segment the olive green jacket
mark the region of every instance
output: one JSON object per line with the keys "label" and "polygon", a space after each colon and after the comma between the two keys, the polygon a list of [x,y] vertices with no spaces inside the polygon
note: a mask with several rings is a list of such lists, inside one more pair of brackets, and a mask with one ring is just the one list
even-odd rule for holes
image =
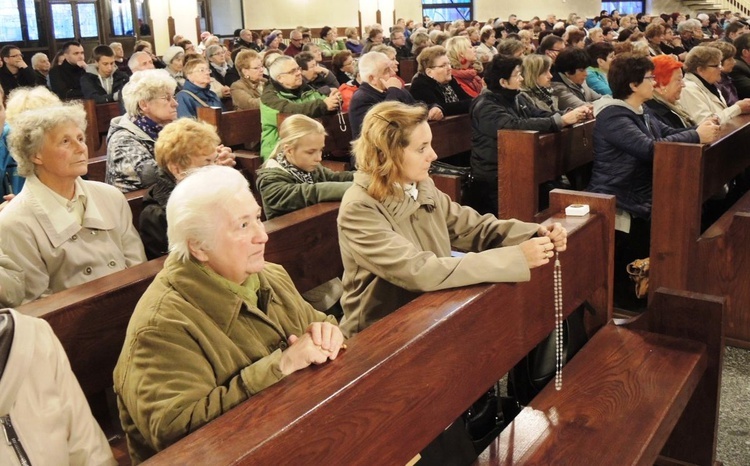
{"label": "olive green jacket", "polygon": [[352,184],[353,172],[335,172],[320,165],[311,173],[314,183],[303,183],[278,163],[275,159],[271,158],[257,171],[257,187],[262,199],[263,207],[266,218],[269,219],[322,202],[333,201],[340,201],[345,192]]}
{"label": "olive green jacket", "polygon": [[[540,225],[512,220],[499,220],[490,214],[482,216],[472,209],[453,202],[428,179],[418,184],[417,200],[407,196],[402,200],[390,197],[381,203],[368,194],[369,175],[357,172],[354,177],[354,184],[343,197],[338,217],[339,243],[344,267],[342,304],[344,315],[340,327],[345,336],[350,337],[417,297],[420,293],[488,282],[519,282],[531,279],[528,264],[518,244],[535,235]],[[451,257],[451,249],[472,251],[459,257]]]}
{"label": "olive green jacket", "polygon": [[230,289],[227,281],[193,261],[182,263],[171,254],[161,271],[140,300],[130,321],[122,351],[114,372],[114,379],[121,423],[127,436],[130,455],[134,464],[141,462],[257,393],[282,379],[279,363],[289,335],[302,335],[311,322],[326,321],[336,324],[335,319],[316,311],[301,298],[288,275],[281,266],[268,263],[259,275],[258,307],[254,306]]}

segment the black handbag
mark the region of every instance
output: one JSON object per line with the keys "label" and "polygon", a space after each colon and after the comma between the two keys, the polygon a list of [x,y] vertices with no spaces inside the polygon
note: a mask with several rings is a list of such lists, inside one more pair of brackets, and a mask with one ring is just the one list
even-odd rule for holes
{"label": "black handbag", "polygon": [[465,189],[471,185],[473,178],[470,167],[462,167],[449,164],[436,160],[431,163],[429,171],[430,174],[434,174],[456,176],[460,177],[462,186]]}

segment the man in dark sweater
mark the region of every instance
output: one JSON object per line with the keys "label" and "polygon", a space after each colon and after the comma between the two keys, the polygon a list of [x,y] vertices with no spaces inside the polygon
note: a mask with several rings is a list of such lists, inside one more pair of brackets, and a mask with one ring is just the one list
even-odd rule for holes
{"label": "man in dark sweater", "polygon": [[118,70],[115,64],[115,54],[112,48],[106,45],[99,45],[94,50],[94,56],[96,69],[96,73],[86,73],[82,76],[80,83],[84,99],[94,99],[98,104],[117,101],[120,101],[120,92],[129,79],[128,75]]}
{"label": "man in dark sweater", "polygon": [[65,58],[62,64],[51,69],[50,74],[50,82],[51,90],[62,99],[79,99],[83,97],[80,82],[82,76],[86,74],[86,64],[84,60],[84,50],[80,43],[75,41],[70,41],[63,44],[62,49]]}
{"label": "man in dark sweater", "polygon": [[0,70],[0,84],[6,96],[14,89],[18,87],[29,86],[36,86],[36,77],[32,68],[28,66],[24,60],[22,52],[18,47],[11,45],[6,45],[0,49],[0,55],[4,65]]}

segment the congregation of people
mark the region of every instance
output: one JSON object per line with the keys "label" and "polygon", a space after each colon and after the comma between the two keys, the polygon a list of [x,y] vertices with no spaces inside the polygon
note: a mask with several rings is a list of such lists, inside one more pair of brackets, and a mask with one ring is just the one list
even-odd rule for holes
{"label": "congregation of people", "polygon": [[[0,215],[0,305],[16,307],[166,255],[164,267],[145,291],[131,318],[113,380],[119,414],[133,464],[140,463],[293,372],[337,359],[345,341],[423,293],[481,283],[529,281],[532,269],[547,266],[555,253],[566,250],[567,231],[558,223],[545,226],[498,217],[498,129],[552,132],[594,119],[592,172],[582,186],[563,176],[555,186],[616,196],[615,307],[640,310],[645,302],[634,298],[625,265],[649,254],[654,145],[658,141],[712,143],[723,123],[750,111],[750,36],[746,20],[738,15],[624,15],[603,11],[598,17],[492,18],[487,21],[421,22],[399,19],[393,27],[346,28],[342,37],[336,27],[295,28],[286,39],[282,30],[238,30],[229,48],[216,36],[204,31],[197,45],[178,34],[159,57],[149,42],[139,41],[128,58],[119,42],[94,47],[87,58],[80,42],[66,42],[53,60],[36,52],[27,66],[21,49],[10,44],[0,49],[2,203]],[[60,345],[48,325],[12,310],[0,311],[0,413],[21,432],[31,464],[53,464],[62,454],[73,464],[115,464],[105,438],[90,411]],[[284,268],[263,260],[267,237],[263,222],[326,201],[340,202],[337,226],[344,276],[301,294]],[[468,114],[472,183],[462,204],[437,189],[429,174],[435,153],[430,122]],[[250,186],[214,126],[196,119],[200,107],[260,111],[260,166],[256,186]],[[106,137],[105,182],[88,180],[87,120],[80,99],[120,105],[122,115],[112,119]],[[323,165],[326,130],[317,119],[347,111],[352,134],[352,171],[335,171]],[[58,387],[61,406],[36,406],[33,392]],[[142,212],[135,222],[124,194],[145,189]],[[23,372],[32,356],[54,366],[45,372]],[[399,67],[403,59],[416,61],[416,74],[404,77]],[[53,422],[69,432],[51,432],[39,427]],[[19,455],[2,444],[0,454]]]}

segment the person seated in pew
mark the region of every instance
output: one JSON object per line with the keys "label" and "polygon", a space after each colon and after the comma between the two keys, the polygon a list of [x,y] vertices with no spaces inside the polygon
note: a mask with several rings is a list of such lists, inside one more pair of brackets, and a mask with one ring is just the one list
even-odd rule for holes
{"label": "person seated in pew", "polygon": [[151,55],[143,51],[139,51],[141,52],[136,52],[129,58],[128,62],[128,66],[132,74],[141,71],[149,69],[156,69]]}
{"label": "person seated in pew", "polygon": [[338,89],[340,84],[335,78],[334,74],[318,63],[313,55],[308,52],[302,52],[293,57],[300,68],[303,78],[303,86],[309,86],[321,94],[328,96],[333,89]]}
{"label": "person seated in pew", "polygon": [[48,77],[51,66],[49,59],[45,53],[41,52],[36,52],[31,59],[31,66],[34,71],[37,86],[42,86],[49,87]]}
{"label": "person seated in pew", "polygon": [[489,62],[499,52],[495,46],[496,44],[496,38],[494,29],[490,26],[484,26],[480,31],[480,44],[475,48],[477,59],[483,64]]}
{"label": "person seated in pew", "polygon": [[165,69],[177,84],[177,91],[181,90],[185,82],[185,77],[183,72],[185,51],[181,47],[171,46],[166,51],[163,56],[164,61],[167,65]]}
{"label": "person seated in pew", "polygon": [[359,88],[360,86],[361,77],[359,71],[359,63],[355,61],[353,66],[353,70],[355,78],[340,85],[339,90],[341,97],[341,111],[348,113],[351,101],[354,94]]}
{"label": "person seated in pew", "polygon": [[126,114],[112,119],[107,136],[107,164],[106,183],[114,186],[124,193],[148,187],[156,182],[157,168],[154,156],[154,144],[160,132],[165,125],[177,119],[177,102],[174,97],[176,83],[165,70],[144,70],[133,74],[129,82],[122,91]]}
{"label": "person seated in pew", "polygon": [[470,205],[481,213],[498,214],[498,181],[497,166],[498,148],[497,141],[499,129],[531,130],[548,132],[558,131],[564,127],[586,120],[590,117],[591,111],[589,105],[582,105],[564,114],[541,110],[534,106],[521,105],[517,99],[523,82],[521,65],[522,59],[497,54],[489,63],[484,75],[487,87],[472,103],[470,109],[472,132],[471,168],[474,178]]}
{"label": "person seated in pew", "polygon": [[601,42],[600,43],[592,44],[586,47],[586,51],[589,55],[591,59],[591,63],[587,70],[586,82],[589,88],[602,95],[611,95],[611,89],[609,88],[607,75],[611,62],[615,56],[614,48],[611,43]]}
{"label": "person seated in pew", "polygon": [[334,78],[338,81],[340,85],[355,79],[356,74],[354,68],[356,61],[352,53],[347,49],[336,54],[332,59],[331,67]]}
{"label": "person seated in pew", "polygon": [[[22,190],[25,179],[18,174],[17,164],[11,155],[7,141],[7,137],[10,131],[10,126],[7,121],[6,116],[6,110],[4,105],[5,95],[0,87],[0,127],[2,127],[2,132],[0,135],[0,176],[2,176],[2,180],[0,184],[0,196],[2,196],[2,200],[0,200],[0,210]],[[30,89],[28,88],[19,88],[22,89]]]}
{"label": "person seated in pew", "polygon": [[473,98],[466,93],[453,76],[451,72],[451,65],[445,48],[441,46],[432,46],[424,49],[417,58],[418,72],[412,81],[409,91],[414,99],[430,105],[437,105],[445,116],[449,116],[468,113]]}
{"label": "person seated in pew", "polygon": [[346,48],[354,54],[360,55],[363,49],[363,45],[360,40],[359,32],[358,28],[353,27],[349,27],[345,29],[346,40],[345,43]]}
{"label": "person seated in pew", "polygon": [[228,63],[222,45],[212,45],[206,48],[205,57],[210,66],[210,76],[215,79],[224,86],[230,87],[235,81],[239,80],[239,75],[236,69]]}
{"label": "person seated in pew", "polygon": [[166,206],[170,195],[176,185],[194,169],[214,164],[219,160],[231,158],[231,149],[220,144],[220,139],[214,127],[208,123],[187,118],[182,118],[164,126],[155,145],[155,157],[159,168],[157,181],[143,197],[143,208],[139,220],[139,231],[149,260],[166,255],[168,251]]}
{"label": "person seated in pew", "polygon": [[586,83],[587,69],[591,62],[591,58],[585,50],[579,48],[571,47],[562,50],[554,61],[553,85],[553,92],[558,98],[559,108],[564,109],[575,108],[595,101],[602,96],[590,88]]}
{"label": "person seated in pew", "polygon": [[521,106],[535,107],[541,110],[549,112],[559,112],[558,101],[552,90],[552,75],[551,68],[553,63],[551,58],[547,55],[535,54],[531,54],[523,57],[522,68],[522,80],[521,89],[517,99]]}
{"label": "person seated in pew", "polygon": [[[176,99],[178,103],[177,112],[178,117],[186,117],[197,118],[197,107],[204,107],[223,108],[220,98],[215,92],[211,90],[211,72],[209,68],[209,64],[203,59],[193,59],[185,62],[183,71],[186,78],[184,86],[176,95]],[[226,89],[227,97],[231,94],[228,87]]]}
{"label": "person seated in pew", "polygon": [[121,90],[128,81],[129,76],[116,68],[114,52],[108,45],[98,45],[93,52],[93,58],[95,62],[95,73],[88,72],[81,77],[81,88],[84,99],[92,99],[98,104],[119,101],[121,100]]}
{"label": "person seated in pew", "polygon": [[234,82],[231,86],[231,96],[233,104],[235,110],[260,109],[260,99],[266,80],[263,76],[264,68],[259,54],[253,50],[248,50],[241,51],[236,57],[235,62],[235,66],[240,76],[240,80]]}
{"label": "person seated in pew", "polygon": [[[447,195],[437,190],[428,173],[430,164],[437,157],[431,146],[432,136],[425,107],[385,101],[373,107],[365,118],[361,135],[352,145],[359,170],[354,176],[354,184],[343,196],[338,218],[339,240],[344,268],[344,286],[342,331],[348,337],[363,330],[424,292],[490,282],[529,281],[531,269],[548,263],[554,254],[553,249],[564,251],[568,233],[558,224],[548,227],[512,220],[499,220],[491,215],[481,215],[469,207],[451,201]],[[452,258],[453,248],[469,252]]]}
{"label": "person seated in pew", "polygon": [[[280,140],[274,151],[275,156],[267,160],[257,172],[257,187],[262,200],[263,210],[268,220],[321,202],[340,201],[346,191],[352,185],[353,171],[334,172],[321,165],[322,153],[325,143],[325,130],[321,123],[303,115],[292,115],[282,122],[279,132]],[[341,312],[337,305],[342,293],[341,280],[336,278],[303,294],[304,299],[316,309],[336,316]]]}
{"label": "person seated in pew", "polygon": [[318,44],[319,47],[323,56],[327,57],[331,57],[346,49],[346,47],[343,40],[339,40],[336,28],[332,28],[328,26],[324,26],[320,31],[321,40]]}
{"label": "person seated in pew", "polygon": [[24,111],[14,120],[9,139],[11,152],[18,164],[19,174],[27,178],[23,190],[0,214],[0,247],[25,272],[25,303],[36,299],[144,262],[145,255],[142,243],[133,225],[131,211],[122,193],[107,184],[81,179],[87,172],[88,153],[85,141],[86,116],[81,104],[69,104]]}
{"label": "person seated in pew", "polygon": [[62,46],[63,58],[60,64],[51,68],[49,76],[50,88],[61,99],[74,99],[83,97],[80,84],[81,77],[86,73],[86,63],[84,57],[84,50],[80,43],[76,41],[67,41]]}
{"label": "person seated in pew", "polygon": [[401,82],[402,86],[406,86],[406,82],[399,74],[399,62],[397,58],[397,52],[395,48],[384,44],[383,44],[372,47],[371,52],[379,52],[385,54],[389,58],[390,62],[390,66],[394,76]]}
{"label": "person seated in pew", "polygon": [[636,311],[646,304],[636,301],[626,269],[626,265],[636,259],[649,257],[654,144],[658,141],[693,143],[711,143],[718,137],[719,127],[715,119],[706,119],[697,128],[679,129],[670,127],[651,115],[644,107],[645,102],[653,98],[654,88],[654,65],[649,58],[625,53],[615,58],[610,69],[610,86],[613,92],[612,98],[601,99],[595,105],[596,122],[593,139],[594,162],[591,179],[586,191],[615,195],[617,204],[615,247],[615,306]]}
{"label": "person seated in pew", "polygon": [[453,76],[468,95],[473,98],[479,95],[485,87],[484,83],[480,74],[483,70],[483,66],[477,59],[476,51],[467,37],[463,36],[454,36],[447,40],[444,45],[447,51],[452,69],[451,70]]}
{"label": "person seated in pew", "polygon": [[[403,89],[402,81],[398,79],[390,65],[391,61],[385,54],[378,52],[368,52],[360,58],[358,63],[361,78],[360,87],[354,93],[350,103],[349,116],[353,139],[358,138],[365,115],[375,104],[387,101],[398,101],[408,104],[416,103],[414,99],[409,92]],[[435,105],[430,111],[430,119],[439,120],[443,118],[442,110]]]}
{"label": "person seated in pew", "polygon": [[721,78],[715,84],[728,106],[734,105],[739,99],[737,91],[732,81],[730,75],[736,63],[735,57],[736,49],[733,44],[722,41],[713,41],[705,45],[708,47],[715,48],[720,50],[722,54],[721,63]]}
{"label": "person seated in pew", "polygon": [[133,73],[128,66],[128,62],[124,58],[124,50],[122,44],[119,42],[113,42],[109,44],[114,53],[115,63],[115,68],[129,76]]}
{"label": "person seated in pew", "polygon": [[684,108],[694,121],[701,121],[714,115],[718,116],[721,125],[738,115],[750,113],[750,98],[743,99],[730,106],[721,94],[716,84],[721,79],[722,53],[719,49],[700,45],[692,48],[688,54],[685,63],[685,87],[679,100],[680,105]]}
{"label": "person seated in pew", "polygon": [[654,85],[653,98],[644,103],[652,115],[666,125],[676,129],[694,127],[695,123],[687,112],[679,105],[679,100],[682,90],[685,86],[683,78],[683,64],[671,55],[664,54],[652,58],[653,65]]}
{"label": "person seated in pew", "polygon": [[227,167],[209,166],[196,170],[176,186],[166,206],[170,252],[163,269],[155,278],[137,305],[129,324],[123,348],[114,371],[114,385],[122,425],[127,437],[130,456],[134,464],[140,463],[293,372],[336,358],[344,340],[335,319],[316,311],[302,299],[283,267],[263,261],[267,237],[261,218],[261,210],[248,187],[247,180],[236,170]]}
{"label": "person seated in pew", "polygon": [[327,97],[307,85],[303,84],[302,70],[294,58],[286,56],[279,56],[270,64],[270,81],[264,88],[261,97],[261,122],[262,126],[261,155],[265,160],[272,156],[272,152],[278,141],[277,113],[296,114],[302,114],[313,118],[320,117],[336,110],[340,104],[340,97],[337,89],[332,90]]}
{"label": "person seated in pew", "polygon": [[4,432],[6,441],[0,442],[0,461],[5,465],[69,465],[114,466],[118,464],[104,434],[92,414],[83,392],[72,370],[64,349],[48,323],[42,319],[23,315],[12,309],[1,309],[0,314],[0,429]]}

